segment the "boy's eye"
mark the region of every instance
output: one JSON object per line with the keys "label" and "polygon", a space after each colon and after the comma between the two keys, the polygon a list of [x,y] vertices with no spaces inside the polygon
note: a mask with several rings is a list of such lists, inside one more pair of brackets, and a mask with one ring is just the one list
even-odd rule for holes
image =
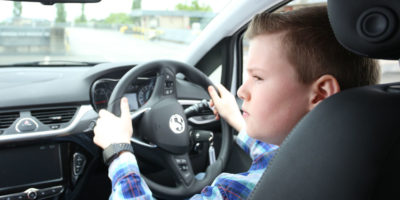
{"label": "boy's eye", "polygon": [[256,80],[263,80],[261,77],[254,75],[253,74],[253,78]]}

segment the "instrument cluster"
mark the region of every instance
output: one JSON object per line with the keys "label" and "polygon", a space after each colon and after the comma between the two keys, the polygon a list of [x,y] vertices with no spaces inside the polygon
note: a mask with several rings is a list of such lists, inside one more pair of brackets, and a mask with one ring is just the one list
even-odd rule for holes
{"label": "instrument cluster", "polygon": [[[149,99],[153,91],[156,79],[155,77],[140,77],[135,81],[128,87],[126,92],[124,96],[128,98],[129,104],[131,110],[136,110],[146,103]],[[106,109],[113,90],[118,83],[119,79],[114,79],[104,78],[100,79],[93,83],[91,90],[91,97],[92,105],[97,112],[102,109]]]}

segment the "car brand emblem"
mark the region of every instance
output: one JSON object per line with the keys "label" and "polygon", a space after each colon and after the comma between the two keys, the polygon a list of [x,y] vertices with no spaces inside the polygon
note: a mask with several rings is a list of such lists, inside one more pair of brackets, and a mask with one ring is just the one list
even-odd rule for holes
{"label": "car brand emblem", "polygon": [[175,114],[170,117],[169,124],[170,129],[176,134],[178,134],[182,133],[185,129],[185,125],[183,117],[178,114]]}

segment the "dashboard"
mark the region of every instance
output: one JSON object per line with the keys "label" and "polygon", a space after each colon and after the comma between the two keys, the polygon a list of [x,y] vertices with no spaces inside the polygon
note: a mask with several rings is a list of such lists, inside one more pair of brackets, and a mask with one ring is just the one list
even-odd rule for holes
{"label": "dashboard", "polygon": [[[135,63],[104,63],[91,67],[61,67],[57,68],[39,67],[20,67],[0,68],[0,159],[3,163],[0,167],[0,199],[41,199],[45,198],[64,199],[86,199],[90,198],[103,199],[108,196],[109,188],[106,169],[101,159],[101,151],[93,142],[93,128],[98,117],[98,111],[107,107],[108,101],[114,88],[123,75],[137,64]],[[128,98],[131,110],[137,109],[144,105],[151,96],[153,91],[156,79],[156,74],[144,74],[132,83],[127,89],[124,96]],[[185,107],[191,105],[209,97],[206,91],[197,85],[177,76],[176,81],[176,93],[178,101]],[[87,189],[93,182],[97,183],[95,188],[104,187],[104,192],[93,192],[95,196],[85,196]],[[103,177],[104,184],[99,184],[98,176]],[[145,168],[151,171],[152,165]],[[203,122],[201,117],[196,120]]]}

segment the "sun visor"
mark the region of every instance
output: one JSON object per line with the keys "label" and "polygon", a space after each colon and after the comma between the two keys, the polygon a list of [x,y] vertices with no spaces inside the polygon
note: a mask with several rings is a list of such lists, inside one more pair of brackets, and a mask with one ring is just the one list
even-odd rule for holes
{"label": "sun visor", "polygon": [[328,13],[330,22],[335,35],[338,41],[346,48],[354,53],[373,58],[384,59],[400,59],[400,30],[399,26],[400,6],[400,1],[396,0],[328,0]]}

